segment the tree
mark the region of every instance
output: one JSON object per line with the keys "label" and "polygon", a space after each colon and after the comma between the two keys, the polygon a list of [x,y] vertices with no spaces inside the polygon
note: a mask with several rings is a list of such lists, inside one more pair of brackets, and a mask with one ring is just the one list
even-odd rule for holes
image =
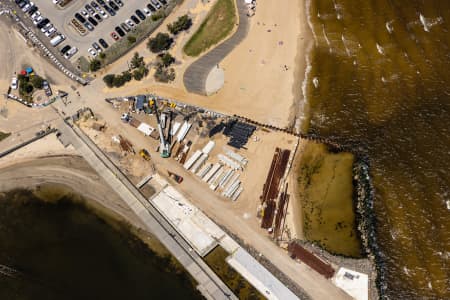
{"label": "tree", "polygon": [[113,82],[114,87],[119,87],[123,86],[126,82],[125,78],[122,76],[115,76]]}
{"label": "tree", "polygon": [[99,55],[100,60],[101,59],[105,59],[106,58],[106,54],[103,52],[102,51]]}
{"label": "tree", "polygon": [[32,76],[30,82],[33,85],[31,86],[37,89],[41,89],[43,84],[43,78],[37,75],[33,75],[35,76]]}
{"label": "tree", "polygon": [[154,38],[150,38],[148,41],[147,46],[150,51],[154,53],[158,53],[164,50],[168,50],[172,44],[173,40],[167,33],[158,33]]}
{"label": "tree", "polygon": [[128,71],[124,71],[121,76],[122,76],[125,82],[127,82],[131,81],[132,78],[132,74]]}
{"label": "tree", "polygon": [[130,34],[127,38],[127,39],[130,45],[131,44],[132,44],[136,42],[136,37],[131,35]]}
{"label": "tree", "polygon": [[160,11],[161,12],[155,13],[157,14],[152,14],[151,19],[153,20],[151,21],[156,21],[160,19],[165,17],[165,14],[164,13]]}
{"label": "tree", "polygon": [[184,15],[180,17],[176,21],[171,24],[168,24],[167,27],[169,32],[175,35],[179,33],[181,31],[189,29],[192,25],[192,21],[189,17],[188,15]]}
{"label": "tree", "polygon": [[94,59],[90,61],[90,63],[89,67],[90,71],[94,72],[100,69],[101,67],[101,63],[98,59]]}
{"label": "tree", "polygon": [[131,60],[131,68],[134,69],[138,68],[145,65],[144,60],[145,59],[141,56],[139,56],[138,52],[135,52]]}
{"label": "tree", "polygon": [[161,56],[161,60],[164,66],[167,67],[171,65],[171,64],[175,62],[175,59],[171,54],[166,52],[167,53],[162,54]]}
{"label": "tree", "polygon": [[163,66],[163,64],[158,64],[154,76],[155,80],[160,82],[164,82],[166,83],[175,79],[175,70],[172,68],[170,68],[170,69]]}
{"label": "tree", "polygon": [[148,75],[149,70],[144,66],[142,66],[137,69],[133,71],[133,77],[134,79],[139,81],[143,79],[144,77]]}
{"label": "tree", "polygon": [[109,74],[105,76],[104,75],[103,80],[108,87],[110,88],[114,86],[114,82],[115,76],[114,74]]}

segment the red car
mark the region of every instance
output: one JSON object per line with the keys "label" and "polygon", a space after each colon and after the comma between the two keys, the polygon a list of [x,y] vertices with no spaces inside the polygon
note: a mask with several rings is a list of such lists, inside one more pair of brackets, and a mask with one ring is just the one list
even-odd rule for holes
{"label": "red car", "polygon": [[117,32],[111,32],[111,34],[110,34],[112,38],[116,41],[119,40],[119,36],[115,33]]}

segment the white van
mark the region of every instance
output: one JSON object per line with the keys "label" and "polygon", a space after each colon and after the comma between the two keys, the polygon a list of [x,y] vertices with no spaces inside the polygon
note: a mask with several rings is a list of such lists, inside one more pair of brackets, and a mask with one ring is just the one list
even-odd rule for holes
{"label": "white van", "polygon": [[50,40],[50,44],[55,47],[56,46],[61,43],[61,42],[65,40],[65,36],[61,34],[58,35],[54,37],[54,38]]}

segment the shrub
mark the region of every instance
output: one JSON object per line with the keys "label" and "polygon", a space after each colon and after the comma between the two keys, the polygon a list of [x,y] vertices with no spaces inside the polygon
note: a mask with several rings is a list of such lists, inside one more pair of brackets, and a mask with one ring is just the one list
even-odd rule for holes
{"label": "shrub", "polygon": [[181,31],[189,29],[192,25],[192,21],[191,18],[188,17],[188,15],[184,15],[180,17],[179,17],[177,21],[173,22],[172,24],[168,24],[167,27],[169,32],[175,35],[179,33]]}
{"label": "shrub", "polygon": [[41,89],[43,84],[43,78],[37,75],[33,75],[35,76],[32,76],[30,82],[33,85],[31,86],[37,89]]}
{"label": "shrub", "polygon": [[134,69],[138,68],[145,65],[144,60],[145,59],[141,56],[139,56],[138,52],[135,52],[131,60],[131,68]]}
{"label": "shrub", "polygon": [[119,87],[123,86],[126,82],[125,78],[122,76],[115,76],[113,82],[114,87]]}
{"label": "shrub", "polygon": [[147,46],[150,51],[154,53],[158,53],[164,50],[168,50],[172,44],[173,40],[168,34],[164,33],[158,33],[154,38],[150,38],[148,41]]}
{"label": "shrub", "polygon": [[156,71],[154,75],[155,80],[159,82],[163,82],[166,83],[175,79],[175,72],[173,68],[167,69],[169,68],[165,68],[162,64],[158,64]]}
{"label": "shrub", "polygon": [[175,62],[175,58],[169,53],[165,52],[167,53],[162,54],[161,57],[162,64],[166,67],[170,66],[171,64]]}
{"label": "shrub", "polygon": [[98,59],[94,59],[90,61],[89,68],[90,71],[94,72],[100,69],[101,67],[101,63]]}
{"label": "shrub", "polygon": [[115,76],[114,74],[109,74],[105,76],[104,75],[103,80],[108,87],[110,88],[114,86],[114,82]]}
{"label": "shrub", "polygon": [[160,19],[165,17],[165,14],[161,11],[155,14],[151,14],[153,15],[151,17],[152,21],[156,21]]}
{"label": "shrub", "polygon": [[101,59],[105,59],[106,55],[104,52],[102,52],[99,54],[99,58]]}
{"label": "shrub", "polygon": [[122,76],[125,81],[127,82],[131,81],[132,77],[132,74],[128,71],[124,71],[121,76]]}
{"label": "shrub", "polygon": [[148,75],[149,70],[146,67],[142,66],[137,69],[133,71],[133,77],[134,79],[139,81],[143,79],[144,77]]}
{"label": "shrub", "polygon": [[130,45],[131,44],[132,44],[136,42],[136,37],[131,35],[130,34],[127,38],[127,39]]}

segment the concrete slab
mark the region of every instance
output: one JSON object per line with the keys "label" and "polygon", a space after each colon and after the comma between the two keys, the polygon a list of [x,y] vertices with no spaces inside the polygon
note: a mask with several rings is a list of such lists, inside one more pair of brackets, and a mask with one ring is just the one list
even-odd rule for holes
{"label": "concrete slab", "polygon": [[206,93],[208,96],[213,94],[217,92],[223,87],[224,83],[224,76],[225,78],[224,70],[217,66],[216,66],[211,69],[206,79],[205,88]]}
{"label": "concrete slab", "polygon": [[333,279],[333,283],[337,286],[342,289],[356,300],[368,300],[368,275],[345,268],[341,267]]}

